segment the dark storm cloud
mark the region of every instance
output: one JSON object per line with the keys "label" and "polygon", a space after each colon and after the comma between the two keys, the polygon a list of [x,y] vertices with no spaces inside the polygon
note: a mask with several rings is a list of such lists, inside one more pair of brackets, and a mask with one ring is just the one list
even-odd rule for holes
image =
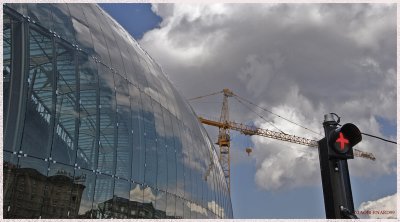
{"label": "dark storm cloud", "polygon": [[[153,10],[164,19],[160,28],[146,33],[141,41],[141,45],[158,61],[177,88],[187,98],[208,94],[229,87],[236,93],[306,126],[322,132],[321,122],[324,113],[335,112],[343,116],[343,120],[358,124],[362,130],[381,135],[380,126],[375,117],[380,116],[391,121],[396,121],[396,8],[394,4],[207,4],[160,4],[153,6]],[[256,150],[257,171],[255,178],[259,185],[266,189],[277,189],[287,186],[292,187],[315,183],[318,177],[317,153],[306,148],[258,137],[252,137]],[[381,174],[393,172],[395,159],[395,147],[372,140],[365,140],[360,148],[369,151],[376,147],[378,161],[357,160],[352,162],[352,169],[360,176],[366,175],[366,171]],[[239,122],[254,122],[259,126],[272,129],[270,125],[259,119],[239,104],[231,101],[231,118]],[[204,100],[212,103],[192,102],[196,113],[219,117],[221,96]],[[269,120],[287,133],[317,139],[321,137],[265,113]],[[268,183],[262,183],[268,175]],[[272,165],[275,170],[271,173]]]}

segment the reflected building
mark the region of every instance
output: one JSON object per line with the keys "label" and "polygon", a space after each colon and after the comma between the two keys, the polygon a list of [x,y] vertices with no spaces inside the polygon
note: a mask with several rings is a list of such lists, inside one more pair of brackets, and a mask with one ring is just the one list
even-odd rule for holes
{"label": "reflected building", "polygon": [[97,5],[91,4],[3,4],[3,163],[3,214],[5,218],[233,218],[232,207],[225,179],[214,147],[190,106],[177,91],[157,64],[122,27]]}
{"label": "reflected building", "polygon": [[37,218],[37,216],[41,215],[45,218],[54,218],[77,217],[83,190],[86,187],[78,182],[74,183],[72,176],[67,174],[63,171],[59,171],[53,176],[48,177],[40,173],[36,170],[32,168],[20,168],[12,164],[5,162],[3,171],[4,191],[4,201],[3,203],[6,209],[3,209],[5,219],[6,218]]}

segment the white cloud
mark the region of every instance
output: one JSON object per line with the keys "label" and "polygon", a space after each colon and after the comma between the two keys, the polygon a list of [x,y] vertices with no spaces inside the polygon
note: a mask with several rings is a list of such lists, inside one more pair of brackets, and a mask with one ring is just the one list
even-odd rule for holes
{"label": "white cloud", "polygon": [[225,213],[223,208],[220,206],[213,200],[212,202],[208,202],[207,205],[208,203],[208,209],[212,209],[210,210],[213,211],[215,214],[220,215],[221,215],[221,218],[224,218],[225,217]]}
{"label": "white cloud", "polygon": [[395,193],[395,194],[381,198],[377,200],[364,202],[360,204],[360,205],[357,212],[356,210],[356,214],[359,218],[368,219],[396,219],[397,211],[397,193]]}
{"label": "white cloud", "polygon": [[141,189],[141,186],[137,184],[134,189],[130,190],[130,200],[133,201],[149,203],[152,202],[154,203],[156,199],[159,199],[160,197],[155,195],[150,187],[147,187],[143,189]]}
{"label": "white cloud", "polygon": [[195,203],[185,202],[186,206],[190,209],[191,209],[192,212],[196,212],[205,216],[208,216],[207,210],[200,205],[199,205]]}
{"label": "white cloud", "polygon": [[[190,98],[211,93],[228,87],[238,94],[270,110],[322,134],[322,121],[325,113],[335,112],[342,116],[342,123],[351,122],[357,125],[364,132],[382,136],[382,127],[377,120],[378,116],[390,121],[396,121],[396,8],[394,4],[377,5],[369,4],[158,4],[151,8],[163,18],[160,28],[147,32],[140,43],[160,64],[175,85],[186,98]],[[317,152],[315,149],[259,137],[251,137],[255,145],[253,154],[257,165],[255,180],[260,187],[270,190],[317,184],[320,176]],[[396,172],[396,146],[365,137],[357,148],[374,153],[378,159],[374,162],[358,158],[349,161],[351,175],[367,177],[372,175],[376,176]],[[236,102],[230,100],[230,116],[233,121],[247,123],[253,121],[257,126],[275,130],[275,128],[263,121]],[[322,137],[264,112],[265,117],[284,132],[304,137],[318,139]],[[213,117],[218,117],[220,112],[221,96],[207,99],[213,103],[192,102],[195,111]],[[209,135],[214,140],[217,135]]]}

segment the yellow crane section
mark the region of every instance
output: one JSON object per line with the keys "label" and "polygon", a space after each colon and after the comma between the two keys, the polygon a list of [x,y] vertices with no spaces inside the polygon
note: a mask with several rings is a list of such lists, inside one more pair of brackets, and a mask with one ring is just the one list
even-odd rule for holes
{"label": "yellow crane section", "polygon": [[[204,124],[214,126],[216,127],[229,129],[237,131],[245,135],[251,136],[256,135],[289,142],[317,148],[318,146],[318,141],[297,136],[260,128],[230,121],[223,123],[218,121],[206,119],[202,117],[198,117],[199,121]],[[367,159],[374,160],[376,159],[372,153],[363,151],[354,148],[354,156]]]}

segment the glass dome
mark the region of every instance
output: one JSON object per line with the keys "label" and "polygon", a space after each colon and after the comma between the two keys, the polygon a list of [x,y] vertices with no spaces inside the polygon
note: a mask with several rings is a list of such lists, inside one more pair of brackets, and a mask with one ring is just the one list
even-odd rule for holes
{"label": "glass dome", "polygon": [[4,141],[3,156],[3,218],[233,218],[231,202],[225,179],[214,147],[190,106],[177,91],[157,64],[122,27],[97,5],[89,4],[5,4],[3,12],[3,111],[4,115],[3,130]]}

